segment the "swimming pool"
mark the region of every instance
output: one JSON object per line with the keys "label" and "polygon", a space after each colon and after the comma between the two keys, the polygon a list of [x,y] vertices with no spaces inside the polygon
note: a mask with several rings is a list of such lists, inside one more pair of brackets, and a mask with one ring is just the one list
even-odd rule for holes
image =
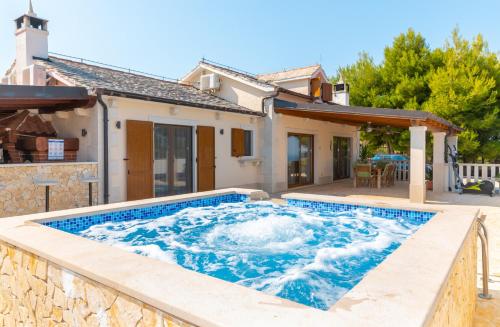
{"label": "swimming pool", "polygon": [[288,200],[288,205],[280,205],[266,201],[250,202],[245,195],[233,194],[216,197],[152,206],[49,222],[45,224],[65,231],[163,261],[175,263],[192,270],[320,309],[327,309],[333,304],[390,254],[409,236],[432,217],[435,213],[297,200]]}

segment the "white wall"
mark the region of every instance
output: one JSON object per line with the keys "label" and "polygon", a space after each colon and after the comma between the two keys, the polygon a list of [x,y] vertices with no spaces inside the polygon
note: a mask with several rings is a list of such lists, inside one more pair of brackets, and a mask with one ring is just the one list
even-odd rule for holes
{"label": "white wall", "polygon": [[309,77],[304,79],[296,80],[284,81],[280,81],[276,82],[276,84],[282,87],[290,90],[296,92],[306,95],[310,95],[310,81]]}
{"label": "white wall", "polygon": [[[61,112],[49,115],[44,115],[44,118],[49,118],[57,132],[58,137],[67,138],[79,138],[79,148],[77,159],[79,161],[98,161],[99,157],[98,140],[100,131],[98,128],[98,107],[96,106],[88,109],[76,109],[76,111]],[[82,129],[87,129],[87,135],[82,137]]]}
{"label": "white wall", "polygon": [[266,166],[265,176],[272,176],[272,183],[267,191],[274,192],[286,191],[288,189],[287,166],[287,149],[288,133],[294,132],[297,133],[310,134],[314,136],[314,183],[319,185],[333,182],[333,156],[331,148],[332,138],[335,136],[352,138],[352,162],[356,161],[358,156],[359,140],[359,133],[355,127],[347,125],[336,124],[328,122],[295,117],[274,113],[273,121],[272,144],[272,162],[270,166]]}
{"label": "white wall", "polygon": [[[261,158],[260,137],[264,119],[254,116],[188,107],[171,105],[137,100],[113,97],[112,105],[109,109],[109,140],[110,202],[126,201],[126,183],[127,179],[126,162],[122,159],[126,157],[126,120],[137,120],[150,121],[158,123],[192,126],[202,125],[215,127],[215,144],[216,160],[215,185],[217,189],[231,187],[243,187],[262,188],[262,178],[261,167],[250,162],[241,163],[239,158],[231,157],[231,128],[241,128],[254,130],[254,157]],[[193,185],[196,192],[196,137],[193,129]],[[116,121],[121,121],[121,129],[116,128]],[[220,134],[220,129],[224,129],[224,135]],[[174,108],[177,113],[172,114]]]}
{"label": "white wall", "polygon": [[[238,81],[220,75],[220,89],[213,94],[230,102],[235,103],[246,108],[256,111],[261,112],[262,108],[262,99],[271,93],[263,91]],[[204,74],[209,74],[213,72],[206,70],[194,75],[193,75],[188,82],[195,83],[199,82],[200,76]]]}

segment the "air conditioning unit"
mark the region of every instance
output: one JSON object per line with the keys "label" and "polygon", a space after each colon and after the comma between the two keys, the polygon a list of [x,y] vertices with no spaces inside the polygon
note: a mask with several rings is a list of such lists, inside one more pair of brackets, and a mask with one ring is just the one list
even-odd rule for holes
{"label": "air conditioning unit", "polygon": [[220,82],[219,75],[214,73],[210,74],[200,76],[200,89],[201,91],[205,91],[218,90],[220,87]]}

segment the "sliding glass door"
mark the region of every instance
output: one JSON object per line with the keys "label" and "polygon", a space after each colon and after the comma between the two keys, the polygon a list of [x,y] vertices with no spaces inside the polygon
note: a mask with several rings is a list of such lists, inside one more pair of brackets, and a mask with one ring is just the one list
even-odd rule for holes
{"label": "sliding glass door", "polygon": [[167,125],[161,124],[155,124],[154,129],[154,188],[156,197],[192,192],[192,128],[188,126]]}
{"label": "sliding glass door", "polygon": [[313,163],[314,153],[313,155],[314,142],[313,135],[290,133],[288,136],[288,186],[292,187],[311,184],[314,182],[313,175]]}

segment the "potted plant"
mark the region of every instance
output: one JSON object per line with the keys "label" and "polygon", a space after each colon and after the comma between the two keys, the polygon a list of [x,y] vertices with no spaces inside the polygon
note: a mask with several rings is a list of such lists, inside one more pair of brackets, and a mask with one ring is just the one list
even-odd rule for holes
{"label": "potted plant", "polygon": [[390,163],[389,161],[385,160],[378,160],[377,162],[376,160],[375,166],[376,168],[381,170],[383,171],[385,169],[386,165]]}
{"label": "potted plant", "polygon": [[432,168],[426,170],[426,182],[425,180],[426,185],[426,189],[429,190],[433,190],[433,172]]}
{"label": "potted plant", "polygon": [[366,145],[360,145],[360,151],[359,156],[358,163],[368,163],[370,155],[368,146]]}

